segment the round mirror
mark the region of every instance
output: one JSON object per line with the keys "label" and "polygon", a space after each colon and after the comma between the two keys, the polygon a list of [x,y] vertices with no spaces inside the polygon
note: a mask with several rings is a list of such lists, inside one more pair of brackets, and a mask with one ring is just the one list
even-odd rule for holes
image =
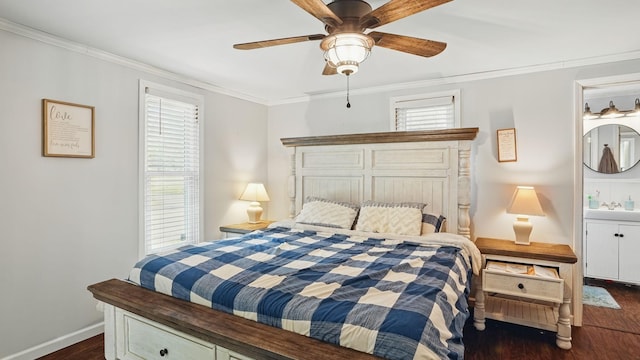
{"label": "round mirror", "polygon": [[596,127],[584,135],[583,144],[583,158],[584,164],[592,170],[602,173],[616,173],[623,172],[630,169],[638,163],[640,159],[640,134],[633,129],[624,125],[614,124],[609,124]]}

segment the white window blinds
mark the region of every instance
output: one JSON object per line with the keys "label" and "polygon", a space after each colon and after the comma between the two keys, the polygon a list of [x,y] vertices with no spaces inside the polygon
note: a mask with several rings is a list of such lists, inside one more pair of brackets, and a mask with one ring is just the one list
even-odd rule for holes
{"label": "white window blinds", "polygon": [[144,163],[143,198],[144,239],[145,255],[182,245],[200,242],[200,139],[199,104],[195,101],[183,101],[154,94],[149,88],[145,88],[144,99]]}
{"label": "white window blinds", "polygon": [[400,98],[392,99],[392,129],[398,131],[433,130],[440,129],[453,128],[458,126],[456,102],[456,96],[452,95],[447,96]]}

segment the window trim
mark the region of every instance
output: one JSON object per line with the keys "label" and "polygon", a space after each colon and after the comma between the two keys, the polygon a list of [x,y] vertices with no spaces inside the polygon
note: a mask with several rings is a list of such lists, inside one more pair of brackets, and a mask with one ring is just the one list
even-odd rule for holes
{"label": "window trim", "polygon": [[392,97],[390,99],[390,113],[389,117],[390,121],[390,127],[391,131],[400,131],[396,129],[396,109],[402,107],[398,105],[403,102],[426,100],[450,96],[454,98],[454,128],[459,128],[461,123],[460,109],[461,107],[461,89],[454,89],[452,90],[448,90],[436,92],[409,95]]}
{"label": "window trim", "polygon": [[204,234],[205,205],[204,200],[205,171],[204,170],[204,125],[205,121],[204,96],[199,94],[190,92],[140,79],[139,82],[138,103],[139,107],[138,122],[139,139],[138,148],[138,222],[139,229],[138,248],[138,258],[142,259],[146,255],[145,224],[144,212],[145,200],[145,171],[144,167],[145,161],[146,137],[145,135],[146,125],[145,111],[146,111],[145,97],[147,88],[151,89],[154,94],[168,97],[176,100],[193,102],[198,105],[199,120],[199,190],[199,231],[199,240],[202,241]]}

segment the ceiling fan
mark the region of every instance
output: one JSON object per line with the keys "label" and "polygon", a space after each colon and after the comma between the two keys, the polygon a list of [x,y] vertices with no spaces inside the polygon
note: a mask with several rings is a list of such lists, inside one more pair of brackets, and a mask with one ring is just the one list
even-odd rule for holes
{"label": "ceiling fan", "polygon": [[309,41],[321,40],[320,46],[323,51],[326,62],[322,75],[331,75],[340,73],[348,76],[358,71],[359,64],[367,58],[373,45],[420,56],[430,57],[441,53],[446,47],[446,43],[418,38],[375,31],[364,33],[368,29],[372,29],[448,2],[453,0],[391,0],[374,10],[367,2],[360,0],[335,0],[327,5],[321,0],[291,0],[297,5],[324,23],[327,34],[315,34],[237,44],[233,48],[245,50]]}

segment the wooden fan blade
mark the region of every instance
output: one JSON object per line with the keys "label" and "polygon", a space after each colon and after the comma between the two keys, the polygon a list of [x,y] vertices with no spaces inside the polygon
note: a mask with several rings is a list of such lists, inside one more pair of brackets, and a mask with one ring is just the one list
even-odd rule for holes
{"label": "wooden fan blade", "polygon": [[407,53],[425,57],[430,57],[439,54],[446,48],[447,44],[442,42],[435,41],[394,34],[379,32],[372,32],[368,34],[374,39],[376,46],[382,47]]}
{"label": "wooden fan blade", "polygon": [[326,63],[322,73],[322,75],[335,75],[337,74],[337,70],[336,68],[331,66],[327,63]]}
{"label": "wooden fan blade", "polygon": [[428,9],[448,2],[453,0],[390,0],[390,1],[362,17],[359,24],[364,28],[372,29],[377,27],[400,19]]}
{"label": "wooden fan blade", "polygon": [[331,10],[327,7],[325,3],[321,0],[290,0],[294,3],[321,21],[325,24],[331,27],[336,27],[344,22]]}
{"label": "wooden fan blade", "polygon": [[289,44],[307,41],[320,40],[326,36],[322,34],[315,34],[313,35],[300,36],[292,37],[260,41],[247,43],[237,44],[232,46],[236,49],[247,50],[267,47],[281,45]]}

